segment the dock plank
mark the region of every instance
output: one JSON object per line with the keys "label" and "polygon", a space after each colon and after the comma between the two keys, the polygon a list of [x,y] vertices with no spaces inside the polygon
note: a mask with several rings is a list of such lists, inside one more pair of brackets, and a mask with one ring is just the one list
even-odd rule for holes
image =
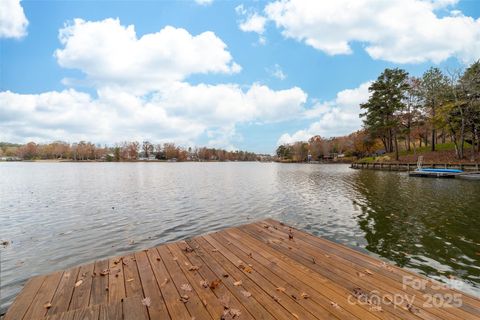
{"label": "dock plank", "polygon": [[172,281],[171,277],[166,268],[157,250],[155,248],[153,249],[147,250],[147,255],[150,261],[151,266],[163,297],[170,316],[174,319],[188,319],[190,315],[184,303],[180,301],[180,295]]}
{"label": "dock plank", "polygon": [[114,305],[115,302],[119,302],[126,297],[125,288],[125,283],[123,267],[123,257],[118,257],[116,258],[109,259],[108,267],[110,271],[108,277],[108,300],[110,304]]}
{"label": "dock plank", "polygon": [[198,294],[192,289],[192,285],[187,280],[185,275],[181,269],[178,265],[176,257],[174,257],[166,246],[161,246],[157,248],[157,250],[161,257],[164,263],[166,268],[171,276],[171,278],[181,297],[189,297],[183,300],[187,309],[192,317],[203,320],[212,319],[210,315],[206,309],[203,303],[198,296]]}
{"label": "dock plank", "polygon": [[30,306],[35,296],[45,280],[46,276],[37,276],[28,280],[20,293],[16,298],[13,303],[8,310],[3,320],[12,320],[23,319],[23,317]]}
{"label": "dock plank", "polygon": [[125,293],[126,297],[133,297],[138,296],[143,298],[144,296],[139,274],[138,268],[135,259],[134,255],[128,255],[123,257],[122,261],[123,267],[124,276],[125,284],[124,282],[125,288]]}
{"label": "dock plank", "polygon": [[46,305],[51,303],[52,299],[54,296],[59,283],[64,272],[60,271],[61,272],[56,272],[47,276],[41,286],[34,298],[30,306],[22,319],[34,319],[46,316],[48,310]]}
{"label": "dock plank", "polygon": [[51,315],[67,311],[72,297],[75,286],[76,279],[77,279],[80,268],[76,267],[65,271],[63,275],[54,297],[53,298],[51,303],[52,305],[46,314]]}
{"label": "dock plank", "polygon": [[74,290],[70,304],[69,310],[79,309],[88,307],[90,298],[90,294],[92,285],[92,279],[94,275],[93,273],[94,269],[94,265],[95,264],[91,263],[86,265],[81,266],[77,277]]}
{"label": "dock plank", "polygon": [[109,269],[109,264],[108,260],[102,260],[94,262],[94,271],[92,279],[92,286],[91,288],[89,305],[95,305],[104,304],[108,303],[108,299],[109,291],[108,293],[109,279],[109,273],[111,272]]}
{"label": "dock plank", "polygon": [[151,319],[170,319],[165,303],[154,274],[147,256],[145,251],[135,253],[135,257],[143,289],[145,296],[148,302],[146,302],[148,312]]}
{"label": "dock plank", "polygon": [[[283,319],[347,319],[480,320],[480,299],[445,286],[425,277],[392,265],[349,247],[317,237],[272,219],[260,221],[181,241],[165,244],[121,257],[115,257],[30,279],[9,308],[4,319],[63,320],[85,320],[164,319],[180,320],[239,319]],[[445,300],[443,305],[428,306],[428,299],[434,296]],[[387,300],[397,296],[415,298],[411,300]],[[447,298],[460,295],[460,305]],[[422,281],[424,287],[413,286],[413,281]],[[402,283],[406,276],[411,278],[411,283]]]}

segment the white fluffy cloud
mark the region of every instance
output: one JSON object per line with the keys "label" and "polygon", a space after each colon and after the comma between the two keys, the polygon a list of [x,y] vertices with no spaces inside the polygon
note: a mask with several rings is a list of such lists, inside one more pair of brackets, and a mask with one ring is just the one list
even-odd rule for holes
{"label": "white fluffy cloud", "polygon": [[213,0],[195,0],[196,3],[200,5],[205,5],[203,6],[209,5],[213,3]]}
{"label": "white fluffy cloud", "polygon": [[76,19],[71,23],[60,30],[59,37],[64,47],[55,51],[55,55],[60,66],[67,68],[79,69],[87,75],[88,80],[97,87],[112,86],[126,87],[146,91],[158,88],[166,82],[184,80],[191,74],[222,73],[229,74],[239,72],[242,68],[235,63],[225,43],[212,32],[207,31],[195,36],[191,35],[187,30],[168,26],[156,33],[150,33],[138,38],[133,25],[123,27],[118,19],[109,19],[93,22]]}
{"label": "white fluffy cloud", "polygon": [[[345,54],[352,54],[351,43],[356,42],[363,43],[368,54],[373,58],[399,63],[418,63],[428,61],[438,63],[454,56],[465,62],[470,62],[480,57],[480,19],[464,16],[459,10],[445,11],[455,5],[457,0],[430,1],[426,0],[392,0],[388,1],[362,0],[311,1],[305,0],[279,0],[267,4],[264,10],[265,18],[275,23],[285,37],[295,39],[330,55]],[[444,10],[447,16],[439,16],[440,10]],[[263,20],[262,29],[257,29],[263,32]]]}
{"label": "white fluffy cloud", "polygon": [[298,141],[306,141],[311,137],[315,135],[326,137],[338,136],[348,134],[356,130],[360,129],[362,122],[359,117],[360,111],[360,104],[367,101],[369,96],[368,88],[372,82],[367,82],[354,89],[348,89],[338,92],[334,100],[315,104],[313,108],[309,109],[304,112],[304,116],[308,119],[316,119],[307,129],[300,130],[292,134],[286,133],[281,136],[277,143],[278,145],[288,143],[292,143]]}
{"label": "white fluffy cloud", "polygon": [[256,13],[252,13],[252,14],[248,16],[245,20],[240,23],[239,27],[242,31],[247,32],[255,32],[261,34],[264,32],[265,28],[266,18]]}
{"label": "white fluffy cloud", "polygon": [[24,11],[20,3],[20,0],[2,0],[0,3],[0,38],[20,38],[26,35],[27,31],[28,21],[24,13]]}
{"label": "white fluffy cloud", "polygon": [[245,91],[235,84],[211,85],[200,84],[194,86],[184,82],[176,82],[161,90],[156,91],[147,97],[133,94],[117,88],[103,88],[98,90],[98,98],[93,98],[88,94],[71,89],[60,92],[50,92],[28,95],[0,91],[0,125],[2,129],[1,140],[18,141],[64,139],[73,140],[86,139],[101,142],[110,142],[133,139],[151,139],[157,141],[174,141],[180,143],[192,143],[203,134],[208,134],[210,144],[222,147],[231,147],[231,140],[235,135],[235,125],[239,123],[278,121],[301,114],[307,96],[300,88],[275,91],[263,85],[254,84]]}

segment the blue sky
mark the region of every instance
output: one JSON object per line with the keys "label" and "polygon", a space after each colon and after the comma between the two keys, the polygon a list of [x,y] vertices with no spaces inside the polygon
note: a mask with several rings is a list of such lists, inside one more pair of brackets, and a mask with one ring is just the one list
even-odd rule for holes
{"label": "blue sky", "polygon": [[401,67],[417,77],[433,64],[442,68],[462,68],[480,57],[480,8],[475,1],[442,0],[438,1],[341,1],[329,2],[292,0],[288,1],[34,1],[1,0],[0,27],[0,140],[15,142],[66,140],[72,142],[82,139],[109,144],[126,140],[172,141],[184,145],[203,145],[268,153],[273,153],[278,143],[306,139],[316,133],[326,137],[347,134],[361,127],[357,106],[368,98],[368,84],[386,67]]}

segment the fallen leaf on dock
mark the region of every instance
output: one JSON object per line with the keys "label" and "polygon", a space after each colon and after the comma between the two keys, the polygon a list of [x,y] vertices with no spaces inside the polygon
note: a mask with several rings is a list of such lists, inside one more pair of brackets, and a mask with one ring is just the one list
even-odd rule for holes
{"label": "fallen leaf on dock", "polygon": [[221,282],[221,280],[220,279],[217,279],[213,280],[210,284],[210,289],[212,289],[212,290],[218,287]]}
{"label": "fallen leaf on dock", "polygon": [[332,307],[337,309],[340,308],[338,304],[332,301],[331,302]]}
{"label": "fallen leaf on dock", "polygon": [[280,300],[280,298],[274,295],[272,298],[275,300],[273,301],[279,302]]}
{"label": "fallen leaf on dock", "polygon": [[253,269],[249,266],[248,266],[244,268],[244,271],[248,273],[252,273]]}
{"label": "fallen leaf on dock", "polygon": [[293,313],[291,314],[297,319],[299,319],[299,316],[297,314]]}
{"label": "fallen leaf on dock", "polygon": [[101,276],[105,276],[109,274],[110,272],[110,270],[108,269],[106,269],[101,272],[100,273]]}
{"label": "fallen leaf on dock", "polygon": [[145,298],[141,300],[141,301],[144,306],[149,307],[150,307],[151,303],[151,299],[148,297]]}
{"label": "fallen leaf on dock", "polygon": [[160,286],[160,287],[164,287],[169,281],[169,279],[167,278],[165,278],[161,285]]}
{"label": "fallen leaf on dock", "polygon": [[199,270],[200,267],[195,265],[193,265],[189,267],[188,270],[191,271],[195,271]]}
{"label": "fallen leaf on dock", "polygon": [[201,280],[200,283],[201,286],[205,288],[208,288],[209,286],[208,282],[205,280]]}
{"label": "fallen leaf on dock", "polygon": [[83,280],[80,280],[75,283],[75,287],[79,287],[83,282]]}
{"label": "fallen leaf on dock", "polygon": [[407,304],[406,306],[408,311],[412,313],[418,313],[419,311],[419,309],[410,304]]}
{"label": "fallen leaf on dock", "polygon": [[189,296],[187,295],[182,295],[179,299],[181,302],[186,303],[189,301]]}
{"label": "fallen leaf on dock", "polygon": [[176,261],[178,260],[178,257],[174,256],[173,255],[173,260]]}
{"label": "fallen leaf on dock", "polygon": [[356,273],[358,277],[362,277],[366,276],[364,273],[360,272],[357,271]]}
{"label": "fallen leaf on dock", "polygon": [[303,292],[301,295],[303,299],[308,299],[310,297],[307,293]]}
{"label": "fallen leaf on dock", "polygon": [[370,269],[366,269],[364,270],[366,274],[371,275],[373,275],[372,271],[368,270]]}
{"label": "fallen leaf on dock", "polygon": [[229,276],[227,273],[223,273],[222,275],[224,278],[228,278]]}
{"label": "fallen leaf on dock", "polygon": [[288,233],[289,237],[289,240],[293,240],[293,233],[292,229],[289,229],[289,235]]}
{"label": "fallen leaf on dock", "polygon": [[48,302],[44,304],[44,306],[47,310],[48,309],[52,307],[52,304],[49,302]]}
{"label": "fallen leaf on dock", "polygon": [[239,318],[241,314],[240,310],[236,309],[227,309],[226,311],[225,309],[220,319],[223,320],[230,320],[237,319]]}
{"label": "fallen leaf on dock", "polygon": [[241,292],[244,296],[248,298],[249,296],[250,298],[252,294],[248,291],[244,290],[241,291]]}
{"label": "fallen leaf on dock", "polygon": [[185,252],[189,253],[194,251],[194,249],[189,246],[186,246],[184,250]]}
{"label": "fallen leaf on dock", "polygon": [[283,287],[277,287],[276,290],[280,292],[284,292],[287,290]]}
{"label": "fallen leaf on dock", "polygon": [[242,281],[240,280],[241,281],[237,281],[232,284],[235,286],[241,286],[242,285]]}
{"label": "fallen leaf on dock", "polygon": [[185,291],[190,291],[188,292],[192,291],[192,287],[188,284],[182,284],[181,287],[181,289]]}

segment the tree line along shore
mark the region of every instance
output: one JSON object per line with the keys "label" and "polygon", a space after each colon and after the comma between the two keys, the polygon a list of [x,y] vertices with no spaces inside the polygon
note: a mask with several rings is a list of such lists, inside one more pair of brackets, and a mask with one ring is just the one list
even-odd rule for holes
{"label": "tree line along shore", "polygon": [[70,143],[59,141],[46,144],[38,144],[34,142],[30,142],[26,144],[16,144],[0,142],[0,159],[5,160],[44,160],[67,161],[161,161],[268,161],[272,160],[270,155],[257,154],[252,152],[244,151],[229,151],[221,149],[203,147],[195,148],[184,148],[173,143],[155,144],[145,141],[141,143],[135,141],[118,143],[112,147],[98,145],[90,142],[82,141],[75,143]]}
{"label": "tree line along shore", "polygon": [[359,115],[363,121],[363,129],[346,136],[327,138],[315,136],[306,141],[301,141],[290,144],[280,145],[276,151],[277,156],[284,161],[302,161],[340,158],[366,162],[414,162],[419,155],[423,155],[426,161],[443,163],[452,162],[477,162],[480,154],[480,60],[463,69],[448,69],[443,71],[435,67],[430,68],[420,77],[411,76],[401,68],[385,69],[369,87],[369,100],[359,106],[363,112]]}

